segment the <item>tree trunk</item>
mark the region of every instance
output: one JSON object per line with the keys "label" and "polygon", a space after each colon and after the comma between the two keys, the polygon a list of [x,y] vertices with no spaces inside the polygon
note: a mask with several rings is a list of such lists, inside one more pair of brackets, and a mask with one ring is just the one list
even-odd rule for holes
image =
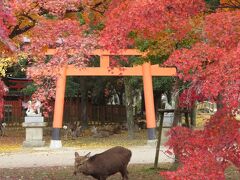
{"label": "tree trunk", "polygon": [[196,127],[196,120],[197,110],[197,106],[196,102],[195,102],[191,111],[191,125],[193,128]]}
{"label": "tree trunk", "polygon": [[155,114],[155,118],[156,116],[157,121],[159,121],[158,113],[158,109],[162,107],[161,106],[162,102],[161,103],[162,92],[160,91],[155,91],[154,100]]}
{"label": "tree trunk", "polygon": [[119,97],[120,105],[123,105],[123,92],[118,92],[120,93],[117,93]]}
{"label": "tree trunk", "polygon": [[[174,118],[173,123],[173,127],[177,126],[178,124],[181,120],[181,110],[179,105],[179,89],[180,83],[178,78],[177,77],[175,84],[175,91],[178,92],[176,95],[175,102]],[[170,169],[173,170],[175,170],[176,172],[176,170],[179,166],[179,158],[177,154],[175,154],[175,160]]]}
{"label": "tree trunk", "polygon": [[130,77],[125,77],[124,80],[125,92],[126,102],[125,100],[126,104],[126,110],[127,118],[128,134],[129,138],[132,139],[134,138],[134,126],[133,109],[133,90],[129,80],[130,80]]}
{"label": "tree trunk", "polygon": [[[179,93],[177,93],[175,101],[175,107],[174,116],[173,125],[174,127],[178,125],[178,124],[181,120],[181,110],[179,104]],[[177,92],[179,89],[179,79],[177,79],[175,84],[175,88]]]}
{"label": "tree trunk", "polygon": [[145,115],[144,114],[145,108],[145,104],[144,93],[142,89],[141,96],[141,116]]}
{"label": "tree trunk", "polygon": [[81,111],[80,109],[81,113],[81,117],[82,125],[84,128],[88,128],[88,119],[87,112],[88,92],[86,86],[86,81],[85,77],[81,77],[80,79],[80,83],[81,99],[81,107],[80,105]]}
{"label": "tree trunk", "polygon": [[217,107],[217,111],[218,111],[223,108],[222,97],[220,93],[217,98],[217,103],[216,101]]}

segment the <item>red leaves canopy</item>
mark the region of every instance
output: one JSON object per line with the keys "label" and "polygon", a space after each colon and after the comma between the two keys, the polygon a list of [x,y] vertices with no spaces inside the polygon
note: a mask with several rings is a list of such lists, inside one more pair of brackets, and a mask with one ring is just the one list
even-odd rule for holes
{"label": "red leaves canopy", "polygon": [[[202,38],[203,41],[193,46],[193,49],[184,49],[175,51],[165,64],[175,66],[179,69],[179,77],[186,81],[191,81],[190,91],[183,93],[186,101],[191,102],[202,99],[216,100],[220,94],[223,98],[223,102],[226,108],[230,110],[238,108],[240,99],[239,95],[240,87],[239,83],[240,79],[239,74],[239,49],[240,45],[238,45],[240,37],[240,11],[233,11],[231,12],[219,12],[210,14],[205,17]],[[163,30],[172,31],[176,41],[184,37],[191,27],[188,23],[189,18],[204,10],[204,1],[192,1],[188,0],[180,1],[154,1],[146,0],[142,1],[138,0],[131,1],[123,0],[119,2],[113,1],[106,15],[106,26],[101,35],[101,45],[108,49],[115,50],[133,45],[133,43],[129,37],[130,32],[136,32],[141,36],[154,36]]]}
{"label": "red leaves canopy", "polygon": [[236,11],[234,12],[224,12],[208,15],[206,18],[204,30],[207,43],[198,43],[191,49],[183,49],[175,51],[170,57],[166,64],[176,66],[179,71],[179,77],[185,81],[191,81],[191,90],[193,91],[188,93],[189,98],[192,98],[196,100],[196,97],[191,97],[191,92],[196,92],[206,99],[215,100],[215,102],[220,94],[223,97],[222,102],[228,110],[238,109],[240,98],[239,94],[240,92],[240,46],[239,42],[240,38],[240,12]]}
{"label": "red leaves canopy", "polygon": [[205,19],[205,26],[204,30],[206,38],[208,39],[208,43],[215,46],[223,48],[229,50],[238,46],[240,39],[240,11],[238,10],[239,11],[225,12],[219,12],[208,15]]}
{"label": "red leaves canopy", "polygon": [[[0,12],[0,25],[4,24],[3,34],[0,28],[0,38],[4,38],[4,42],[9,40],[9,31],[14,32],[19,31],[23,33],[27,32],[26,34],[18,36],[15,39],[22,45],[21,41],[25,35],[30,39],[30,43],[28,45],[24,44],[22,50],[28,55],[29,63],[32,67],[28,69],[28,76],[35,81],[40,88],[35,95],[41,101],[46,102],[55,96],[55,81],[58,75],[58,70],[64,65],[69,64],[73,64],[80,67],[85,66],[86,61],[88,61],[88,55],[96,46],[96,36],[85,33],[87,28],[80,25],[80,24],[77,20],[67,19],[65,15],[67,11],[77,11],[83,1],[77,0],[67,0],[63,1],[55,0],[14,0],[10,1],[5,1],[10,3],[5,5],[1,0],[0,6],[0,10],[5,10]],[[45,52],[50,48],[56,48],[56,53],[50,57],[46,57]],[[13,17],[17,18],[17,24],[10,24]],[[29,30],[21,30],[25,28]]]}
{"label": "red leaves canopy", "polygon": [[67,64],[82,65],[83,67],[84,61],[88,58],[84,57],[89,54],[95,47],[96,42],[96,38],[92,35],[86,36],[84,33],[87,27],[80,26],[78,21],[67,19],[62,20],[44,20],[38,23],[38,25],[33,28],[31,32],[31,42],[25,49],[26,52],[30,52],[31,55],[37,57],[37,64],[47,64],[45,59],[46,51],[50,48],[55,49],[56,53],[52,57],[50,62],[51,66],[62,66],[63,64]]}
{"label": "red leaves canopy", "polygon": [[7,3],[3,0],[0,0],[0,28],[1,26],[0,33],[0,37],[2,38],[6,38],[8,35],[9,31],[7,27],[7,26],[11,24],[13,25],[15,23],[15,19],[11,10]]}
{"label": "red leaves canopy", "polygon": [[194,131],[178,127],[171,130],[170,135],[171,137],[168,143],[179,157],[182,165],[176,172],[171,172],[163,173],[162,175],[171,179],[178,179],[182,177],[186,179],[217,179],[225,179],[224,175],[224,171],[229,165],[233,165],[240,169],[240,132],[239,134],[240,122],[231,116],[234,109],[238,111],[240,99],[240,22],[240,11],[234,11],[232,12],[219,12],[208,15],[205,19],[204,30],[204,42],[196,44],[190,49],[183,49],[175,51],[170,57],[166,64],[171,65],[175,65],[179,71],[179,77],[185,81],[191,82],[190,88],[184,91],[181,97],[188,100],[188,102],[193,102],[196,100],[208,99],[216,101],[220,99],[220,102],[223,107],[205,126],[204,130],[198,131]]}
{"label": "red leaves canopy", "polygon": [[175,32],[176,38],[182,38],[189,28],[188,23],[188,18],[195,15],[203,10],[204,10],[205,4],[203,0],[174,0],[176,1],[168,0],[164,1],[160,0],[123,0],[119,2],[114,0],[110,6],[109,10],[106,14],[106,28],[103,30],[101,38],[101,44],[106,48],[113,50],[127,47],[132,44],[128,36],[131,31],[139,32],[138,33],[143,36],[152,36],[161,31],[170,29]]}
{"label": "red leaves canopy", "polygon": [[[41,101],[47,103],[50,99],[55,97],[55,90],[56,78],[58,77],[58,73],[61,67],[68,64],[73,64],[79,67],[84,67],[89,57],[89,53],[92,52],[96,45],[96,37],[92,35],[86,36],[84,33],[85,27],[80,26],[78,21],[67,19],[62,20],[44,20],[38,23],[38,25],[33,28],[31,32],[32,36],[30,37],[31,43],[25,48],[25,52],[30,54],[28,55],[32,60],[32,64],[31,68],[28,68],[28,76],[36,83],[40,86],[37,92],[33,95]],[[46,51],[50,48],[54,48],[56,51],[54,55],[52,55],[47,61],[46,55]],[[49,107],[46,103],[44,107]]]}
{"label": "red leaves canopy", "polygon": [[16,49],[12,42],[11,41],[8,37],[9,33],[10,33],[8,27],[9,26],[14,25],[16,22],[16,20],[10,7],[8,3],[7,5],[7,2],[3,0],[0,0],[0,42],[1,42],[8,48],[13,51]]}

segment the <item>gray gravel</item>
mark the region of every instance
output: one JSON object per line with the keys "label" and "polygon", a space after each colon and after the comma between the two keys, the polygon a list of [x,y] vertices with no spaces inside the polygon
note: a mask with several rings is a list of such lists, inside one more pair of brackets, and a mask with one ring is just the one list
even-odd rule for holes
{"label": "gray gravel", "polygon": [[[62,148],[57,150],[53,150],[46,147],[42,148],[36,148],[29,150],[23,150],[22,152],[14,153],[4,153],[0,154],[0,168],[8,168],[31,167],[35,167],[58,166],[72,166],[74,163],[74,151],[78,151],[81,156],[89,152],[93,155],[97,153],[103,152],[109,148],[103,149],[86,149],[66,148]],[[130,164],[145,164],[154,162],[155,155],[155,151],[156,151],[154,146],[141,146],[137,147],[133,147],[129,148],[132,152],[132,156]],[[174,156],[170,157],[164,154],[162,151],[166,151],[166,147],[161,147],[159,158],[159,162],[174,162]]]}

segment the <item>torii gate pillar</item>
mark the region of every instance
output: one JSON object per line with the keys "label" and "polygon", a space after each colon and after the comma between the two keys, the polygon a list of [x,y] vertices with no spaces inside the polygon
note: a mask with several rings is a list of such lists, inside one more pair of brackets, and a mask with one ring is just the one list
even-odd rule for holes
{"label": "torii gate pillar", "polygon": [[54,149],[61,148],[62,146],[61,140],[60,137],[60,130],[62,127],[63,119],[64,101],[65,92],[66,82],[66,67],[65,67],[61,69],[60,75],[57,80],[56,91],[56,96],[54,109],[53,126],[52,135],[52,139],[50,143],[50,148]]}
{"label": "torii gate pillar", "polygon": [[145,104],[146,118],[148,133],[148,139],[149,141],[154,140],[156,139],[155,132],[156,125],[155,110],[154,105],[153,88],[152,79],[151,68],[151,64],[148,62],[147,62],[142,65],[143,73],[143,80],[144,90]]}

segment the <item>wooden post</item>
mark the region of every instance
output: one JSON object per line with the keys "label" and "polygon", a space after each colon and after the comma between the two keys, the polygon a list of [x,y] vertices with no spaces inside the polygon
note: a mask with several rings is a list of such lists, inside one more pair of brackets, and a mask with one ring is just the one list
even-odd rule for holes
{"label": "wooden post", "polygon": [[100,67],[103,68],[108,68],[109,67],[110,57],[108,56],[100,56]]}
{"label": "wooden post", "polygon": [[187,109],[185,113],[184,111],[185,117],[185,119],[186,127],[190,128],[191,126],[189,119],[189,111]]}
{"label": "wooden post", "polygon": [[158,165],[159,154],[161,142],[162,133],[163,125],[164,112],[160,112],[161,117],[160,118],[160,123],[158,129],[158,138],[157,143],[155,156],[154,169],[157,169]]}

